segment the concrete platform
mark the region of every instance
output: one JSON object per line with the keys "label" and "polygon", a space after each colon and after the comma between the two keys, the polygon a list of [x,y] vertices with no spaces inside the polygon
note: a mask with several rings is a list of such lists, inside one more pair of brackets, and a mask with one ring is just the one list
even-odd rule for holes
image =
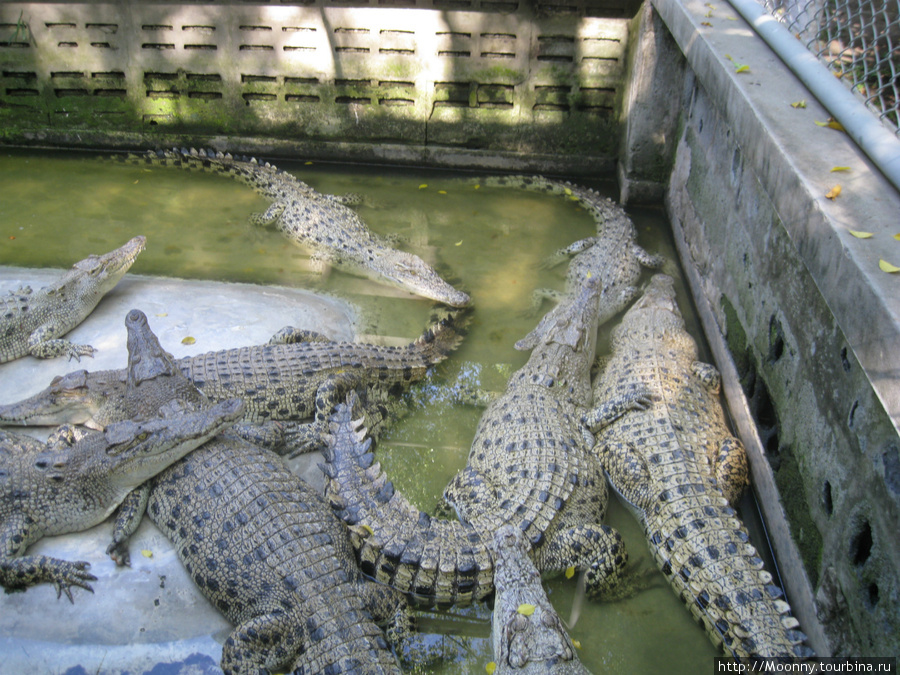
{"label": "concrete platform", "polygon": [[[119,675],[123,672],[217,673],[222,643],[232,627],[199,593],[166,539],[146,518],[131,541],[131,568],[118,568],[105,554],[113,525],[108,521],[85,532],[42,540],[28,550],[65,559],[88,561],[97,580],[93,582],[94,594],[74,588],[74,605],[64,598],[57,600],[54,586],[44,583],[25,592],[2,596],[0,618],[0,675],[61,672]],[[158,278],[128,275],[98,306],[89,318],[67,336],[75,342],[92,344],[98,351],[95,357],[75,361],[23,358],[0,366],[0,402],[16,401],[47,386],[53,377],[82,368],[95,370],[127,366],[125,315],[132,307],[144,311],[164,347],[178,357],[219,349],[266,342],[273,333],[286,324],[317,330],[335,339],[354,340],[357,313],[347,302],[297,289]],[[0,269],[0,294],[30,283],[36,290],[58,276],[61,271],[8,268]],[[314,455],[290,462],[295,471],[321,484]],[[186,337],[194,338],[192,344],[182,344]]]}

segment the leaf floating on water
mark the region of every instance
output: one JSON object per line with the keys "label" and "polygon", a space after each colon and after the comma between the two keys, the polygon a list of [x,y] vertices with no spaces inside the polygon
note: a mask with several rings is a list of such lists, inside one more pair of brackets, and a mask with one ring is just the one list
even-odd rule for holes
{"label": "leaf floating on water", "polygon": [[874,233],[851,230],[849,230],[850,234],[857,238],[862,239],[867,239],[872,237]]}
{"label": "leaf floating on water", "polygon": [[895,273],[900,272],[900,268],[880,258],[879,263],[879,268],[883,271],[887,273]]}
{"label": "leaf floating on water", "polygon": [[488,662],[485,666],[485,670],[488,674],[489,675],[493,675],[493,674],[496,670],[497,666],[496,662],[490,661],[492,662]]}
{"label": "leaf floating on water", "polygon": [[418,189],[424,189],[428,187],[428,185],[424,183],[418,186]]}
{"label": "leaf floating on water", "polygon": [[801,99],[790,104],[792,108],[799,109],[804,109],[808,106],[805,99]]}
{"label": "leaf floating on water", "polygon": [[309,166],[307,165],[312,165],[313,163],[313,161],[307,161],[306,160],[305,165]]}
{"label": "leaf floating on water", "polygon": [[134,184],[138,184],[139,182],[139,180],[136,180],[132,183]]}
{"label": "leaf floating on water", "polygon": [[844,131],[844,127],[837,121],[833,118],[829,118],[829,120],[825,122],[813,121],[818,126],[831,128],[840,131]]}
{"label": "leaf floating on water", "polygon": [[526,616],[530,616],[534,613],[536,609],[535,605],[528,603],[523,603],[518,606],[517,611],[520,614]]}
{"label": "leaf floating on water", "polygon": [[463,240],[461,240],[457,242],[456,241],[455,246],[461,246],[463,242]]}
{"label": "leaf floating on water", "polygon": [[570,196],[572,195],[572,191],[570,188],[566,187],[564,189],[565,194]]}
{"label": "leaf floating on water", "polygon": [[438,190],[438,194],[446,195],[447,193],[447,191],[445,190]]}
{"label": "leaf floating on water", "polygon": [[196,340],[194,337],[188,336],[184,338],[183,338],[181,342],[185,345],[190,345],[195,344]]}
{"label": "leaf floating on water", "polygon": [[142,555],[147,558],[152,558],[153,556],[153,552],[147,549],[144,549],[140,551]]}
{"label": "leaf floating on water", "polygon": [[569,566],[565,571],[565,578],[570,579],[574,576],[576,570],[575,566]]}
{"label": "leaf floating on water", "polygon": [[580,641],[576,640],[577,639],[572,639],[572,643],[575,648],[578,649],[582,649],[582,645],[581,645]]}
{"label": "leaf floating on water", "polygon": [[830,169],[830,172],[849,172],[851,171],[851,167],[847,166],[835,166]]}
{"label": "leaf floating on water", "polygon": [[841,186],[836,184],[833,188],[826,193],[826,198],[833,200],[841,193]]}

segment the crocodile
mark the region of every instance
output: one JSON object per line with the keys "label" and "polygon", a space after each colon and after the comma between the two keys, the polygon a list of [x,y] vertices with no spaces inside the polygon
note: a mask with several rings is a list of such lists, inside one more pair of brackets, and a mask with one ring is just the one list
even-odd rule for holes
{"label": "crocodile", "polygon": [[145,247],[146,238],[138,235],[119,248],[102,255],[92,255],[74,264],[72,268],[48,286],[35,291],[28,285],[12,291],[0,300],[4,307],[0,312],[0,364],[29,355],[44,359],[66,356],[80,361],[80,356],[92,356],[96,351],[92,346],[77,344],[60,338],[85,320],[104,296],[119,282]]}
{"label": "crocodile", "polygon": [[[575,201],[593,217],[597,225],[597,235],[577,241],[554,252],[541,265],[548,269],[569,260],[564,291],[542,288],[534,290],[530,314],[536,314],[546,298],[558,303],[562,298],[575,293],[589,276],[598,275],[602,284],[602,291],[599,296],[600,310],[598,325],[603,325],[626,307],[640,293],[636,285],[643,267],[657,269],[665,264],[664,256],[650,254],[637,244],[634,224],[622,206],[589,188],[564,181],[556,181],[540,176],[498,176],[485,179],[483,183],[495,186],[512,187],[566,197]],[[555,311],[550,311],[531,333],[515,344],[517,349],[526,350],[533,348],[548,325],[556,320]]]}
{"label": "crocodile", "polygon": [[594,382],[595,402],[636,390],[649,390],[653,404],[646,410],[633,410],[617,420],[596,420],[588,414],[585,421],[597,433],[593,452],[600,460],[613,487],[636,512],[659,568],[698,622],[704,626],[712,642],[734,657],[804,657],[812,655],[781,591],[766,570],[733,506],[748,483],[747,459],[742,443],[728,431],[719,398],[720,376],[714,366],[698,361],[697,344],[686,330],[676,301],[673,278],[658,273],[652,277],[641,299],[630,308],[612,334],[612,352]]}
{"label": "crocodile", "polygon": [[[155,477],[142,492],[136,491],[118,516],[109,552],[118,563],[127,560],[127,540],[145,513],[172,542],[179,558],[202,594],[235,626],[224,644],[220,666],[226,674],[262,672],[400,674],[400,669],[377,622],[386,624],[391,638],[406,638],[414,625],[405,599],[397,592],[366,580],[357,566],[347,532],[320,494],[286,468],[280,456],[229,434],[220,435]],[[130,380],[120,409],[178,416],[210,406],[207,400],[178,369],[171,355],[162,349],[143,312],[132,310],[127,317]]]}
{"label": "crocodile", "polygon": [[542,586],[540,574],[528,555],[528,545],[520,529],[508,524],[498,530],[493,541],[495,568],[494,578],[495,594],[492,618],[492,644],[496,675],[591,675],[575,654],[575,646],[550,602]]}
{"label": "crocodile", "polygon": [[239,157],[211,150],[175,149],[127,155],[124,160],[133,164],[174,167],[190,170],[211,172],[239,180],[273,203],[264,213],[255,215],[252,220],[259,225],[274,225],[291,240],[311,250],[314,262],[328,263],[344,271],[386,283],[411,293],[455,307],[467,306],[471,297],[444,281],[431,266],[416,255],[395,248],[372,232],[356,212],[344,204],[339,197],[318,192],[292,175],[266,162],[260,163],[255,158]]}
{"label": "crocodile", "polygon": [[[490,549],[493,532],[508,522],[523,530],[532,548],[532,557],[540,572],[584,570],[588,595],[601,596],[616,585],[628,557],[619,533],[602,523],[607,504],[607,487],[600,465],[588,454],[593,438],[580,419],[591,403],[590,365],[595,355],[598,281],[591,278],[579,294],[561,303],[565,311],[533,351],[527,363],[510,377],[506,391],[489,405],[480,419],[465,467],[444,489],[444,501],[455,509],[458,520],[435,519],[414,507],[388,480],[370,452],[371,438],[350,443],[351,434],[331,434],[325,451],[326,495],[351,531],[363,572],[406,593],[417,604],[460,605],[482,599],[493,590],[494,559]],[[355,426],[357,440],[365,429],[344,404],[331,426]],[[611,416],[645,403],[640,395],[630,395]]]}
{"label": "crocodile", "polygon": [[46,444],[25,435],[6,432],[0,434],[0,583],[7,591],[22,590],[42,582],[55,584],[58,598],[63,592],[73,603],[72,586],[94,591],[88,582],[97,579],[88,572],[88,562],[72,562],[42,555],[23,555],[29,546],[44,537],[81,531],[104,521],[134,488],[166,468],[231,424],[242,412],[243,403],[237,398],[204,410],[167,420],[157,419],[140,422],[128,420],[109,425],[105,430],[79,433],[72,427],[62,427],[53,433]]}
{"label": "crocodile", "polygon": [[[179,369],[207,396],[215,401],[238,395],[246,401],[244,420],[237,426],[243,436],[281,452],[301,453],[321,447],[321,433],[327,429],[327,416],[350,388],[357,388],[368,403],[366,420],[372,429],[379,429],[397,411],[398,397],[409,386],[425,377],[431,367],[445,359],[462,341],[469,310],[454,310],[432,324],[418,339],[403,347],[332,341],[318,333],[286,327],[277,333],[269,344],[215,351],[176,360]],[[82,369],[53,379],[49,387],[21,401],[0,406],[0,425],[40,426],[67,423],[100,427],[122,415],[115,407],[120,404],[126,384],[126,370],[87,371]],[[375,389],[384,390],[389,396],[376,395]]]}

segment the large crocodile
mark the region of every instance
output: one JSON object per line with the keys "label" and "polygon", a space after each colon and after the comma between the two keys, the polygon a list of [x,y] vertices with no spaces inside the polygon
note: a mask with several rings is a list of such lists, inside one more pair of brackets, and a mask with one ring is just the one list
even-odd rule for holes
{"label": "large crocodile", "polygon": [[[532,545],[532,558],[540,571],[584,570],[588,594],[601,595],[617,582],[627,559],[619,533],[602,523],[607,504],[607,486],[600,467],[589,454],[592,437],[580,419],[591,404],[590,366],[595,354],[598,281],[590,279],[579,294],[563,302],[559,321],[546,332],[526,364],[510,377],[506,391],[487,407],[479,422],[466,467],[454,477],[443,493],[446,501],[455,508],[460,520],[437,520],[416,509],[386,479],[369,451],[370,439],[354,441],[352,434],[333,435],[325,452],[326,494],[339,514],[351,526],[361,565],[365,573],[406,593],[421,604],[462,604],[483,598],[493,589],[493,557],[490,550],[493,533],[507,522],[521,529]],[[364,431],[345,406],[336,413],[339,425],[356,426],[358,439]],[[618,400],[619,409],[607,414],[616,415],[645,402],[639,394]]]}
{"label": "large crocodile", "polygon": [[[318,673],[400,673],[377,622],[389,624],[393,638],[403,637],[412,628],[406,600],[398,593],[367,581],[358,569],[346,529],[317,492],[290,472],[277,455],[229,435],[217,437],[155,478],[142,495],[138,491],[119,513],[110,551],[118,561],[124,560],[127,541],[145,512],[169,539],[198,588],[235,627],[224,643],[221,665],[226,674],[275,672]],[[207,400],[177,368],[171,355],[163,350],[142,312],[133,309],[126,319],[131,377],[120,409],[169,414],[207,408]]]}
{"label": "large crocodile", "polygon": [[595,402],[640,389],[650,391],[653,404],[647,411],[635,410],[618,420],[586,420],[598,432],[594,449],[613,486],[637,512],[658,565],[696,619],[703,624],[712,641],[734,656],[809,656],[811,652],[778,587],[773,584],[732,505],[748,482],[747,461],[742,444],[729,433],[718,397],[720,379],[715,367],[697,361],[697,345],[686,329],[676,302],[673,279],[665,275],[654,275],[640,300],[629,309],[612,335],[612,354],[594,383]]}
{"label": "large crocodile", "polygon": [[60,338],[78,325],[90,314],[99,302],[122,278],[145,246],[146,238],[138,235],[121,247],[102,255],[92,255],[78,262],[68,271],[50,285],[35,291],[28,285],[11,292],[0,300],[4,307],[0,312],[0,364],[28,355],[43,358],[66,356],[80,360],[80,356],[92,356],[96,350],[89,345],[76,344]]}
{"label": "large crocodile", "polygon": [[494,578],[495,594],[492,618],[492,643],[496,675],[591,675],[577,658],[574,645],[543,589],[540,574],[528,555],[528,545],[521,531],[512,525],[505,525],[497,531],[493,541],[495,568]]}
{"label": "large crocodile", "polygon": [[[245,416],[240,430],[247,439],[267,440],[274,449],[288,448],[295,453],[316,449],[321,443],[320,435],[326,428],[327,416],[348,390],[357,388],[368,403],[366,421],[374,432],[391,413],[392,398],[376,395],[375,389],[387,391],[394,400],[412,384],[424,378],[430,368],[445,359],[462,341],[465,319],[457,310],[425,329],[422,336],[402,348],[349,342],[335,342],[308,331],[282,329],[272,343],[211,352],[176,360],[178,367],[205,395],[214,401],[236,396],[245,399]],[[84,424],[98,428],[115,419],[121,419],[121,411],[116,409],[122,399],[127,370],[90,371],[80,370],[53,379],[49,387],[22,401],[0,406],[0,424],[36,426],[67,423]],[[261,433],[254,426],[273,422]]]}
{"label": "large crocodile", "polygon": [[[564,292],[541,287],[533,292],[531,311],[536,314],[545,298],[559,303],[562,298],[575,293],[589,276],[598,276],[603,287],[598,300],[600,307],[598,325],[602,325],[626,307],[638,294],[637,282],[643,267],[657,269],[666,262],[662,256],[650,254],[637,244],[634,224],[622,206],[586,187],[567,182],[551,180],[541,176],[500,176],[487,178],[483,182],[488,185],[512,187],[566,197],[577,202],[593,217],[597,225],[597,235],[577,241],[556,251],[544,261],[543,266],[550,268],[569,260]],[[531,333],[516,344],[516,349],[532,349],[549,325],[556,320],[556,310],[551,310]]]}
{"label": "large crocodile", "polygon": [[262,225],[275,224],[288,238],[310,249],[314,260],[326,262],[348,272],[381,281],[403,289],[411,293],[457,307],[469,305],[470,297],[445,282],[433,268],[416,255],[396,249],[370,231],[357,213],[342,203],[338,197],[320,193],[290,174],[267,163],[259,163],[256,159],[206,150],[174,149],[126,156],[128,163],[172,167],[210,172],[233,178],[249,186],[272,203],[265,213],[257,215],[253,220]]}
{"label": "large crocodile", "polygon": [[110,425],[103,431],[91,431],[81,434],[70,428],[62,428],[53,434],[47,444],[27,436],[5,432],[0,435],[0,584],[9,591],[20,590],[42,582],[55,583],[58,597],[63,593],[73,602],[71,587],[76,586],[92,591],[89,581],[96,579],[87,572],[88,563],[67,561],[42,555],[24,555],[25,549],[43,537],[85,530],[105,520],[131,491],[231,424],[241,414],[243,402],[233,399],[202,411],[166,420],[157,419],[144,422],[123,421]]}

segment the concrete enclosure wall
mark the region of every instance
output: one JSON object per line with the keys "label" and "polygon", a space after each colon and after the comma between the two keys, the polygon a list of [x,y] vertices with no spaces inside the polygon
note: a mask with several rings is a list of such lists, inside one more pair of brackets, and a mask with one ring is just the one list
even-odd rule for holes
{"label": "concrete enclosure wall", "polygon": [[439,1],[397,6],[350,6],[346,3],[259,4],[224,2],[198,5],[178,3],[4,3],[0,8],[0,133],[9,142],[144,145],[149,141],[201,144],[218,136],[229,136],[231,149],[365,159],[453,164],[458,156],[504,157],[527,165],[537,158],[564,155],[575,170],[610,170],[617,152],[618,111],[624,79],[629,3],[572,1],[561,14],[551,3]]}

